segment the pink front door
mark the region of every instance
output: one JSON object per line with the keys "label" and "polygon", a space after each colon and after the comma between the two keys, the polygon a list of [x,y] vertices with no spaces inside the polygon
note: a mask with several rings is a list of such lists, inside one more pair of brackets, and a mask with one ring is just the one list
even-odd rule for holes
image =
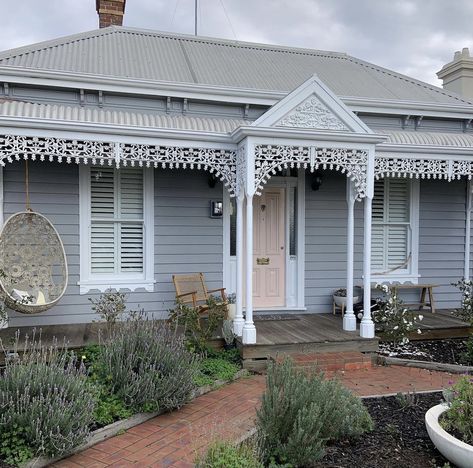
{"label": "pink front door", "polygon": [[261,196],[254,197],[254,238],[253,261],[253,295],[255,308],[264,308],[285,306],[285,261],[286,257],[285,234],[285,189],[267,187]]}

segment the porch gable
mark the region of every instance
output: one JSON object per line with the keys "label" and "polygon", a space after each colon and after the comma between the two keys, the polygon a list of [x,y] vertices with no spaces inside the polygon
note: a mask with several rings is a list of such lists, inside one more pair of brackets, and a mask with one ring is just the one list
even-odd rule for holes
{"label": "porch gable", "polygon": [[307,80],[272,107],[251,125],[256,127],[300,128],[298,129],[333,131],[349,133],[362,133],[370,134],[374,133],[329,89],[315,74]]}

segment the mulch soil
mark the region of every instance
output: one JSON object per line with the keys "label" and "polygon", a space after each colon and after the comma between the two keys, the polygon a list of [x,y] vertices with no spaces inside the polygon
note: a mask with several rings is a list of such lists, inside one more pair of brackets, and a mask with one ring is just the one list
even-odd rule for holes
{"label": "mulch soil", "polygon": [[451,364],[464,365],[473,365],[472,361],[466,360],[463,356],[467,349],[465,339],[445,339],[441,340],[429,340],[411,341],[405,345],[396,347],[392,342],[383,342],[379,344],[379,354],[399,358],[424,361],[428,361]]}
{"label": "mulch soil", "polygon": [[318,468],[352,467],[361,468],[405,468],[444,467],[447,461],[435,448],[431,442],[425,427],[424,418],[426,410],[441,402],[442,394],[438,393],[408,395],[402,404],[399,397],[387,397],[367,399],[363,400],[375,424],[375,430],[358,439],[341,441],[327,447],[325,457],[314,466]]}

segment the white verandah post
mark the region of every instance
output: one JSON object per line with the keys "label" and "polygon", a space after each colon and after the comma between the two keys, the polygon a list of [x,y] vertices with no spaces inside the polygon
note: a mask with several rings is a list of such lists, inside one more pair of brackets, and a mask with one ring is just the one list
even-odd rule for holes
{"label": "white verandah post", "polygon": [[375,152],[373,148],[368,151],[366,190],[366,195],[364,201],[364,239],[363,262],[363,289],[364,293],[363,304],[363,316],[360,327],[360,336],[363,338],[374,338],[375,334],[375,329],[373,321],[371,317],[371,242],[372,220],[372,203],[374,192],[374,166]]}
{"label": "white verandah post", "polygon": [[246,240],[245,271],[245,281],[246,291],[245,310],[246,312],[242,335],[242,340],[243,344],[256,344],[256,329],[253,320],[253,197],[255,193],[255,162],[254,145],[247,141],[245,158],[246,162],[246,185],[245,189],[246,193]]}
{"label": "white verandah post", "polygon": [[473,186],[472,181],[468,180],[466,190],[466,211],[465,234],[465,241],[464,264],[464,279],[469,281],[470,277],[470,270],[471,230],[471,224],[472,206],[473,202],[472,197],[473,196],[472,192]]}
{"label": "white verandah post", "polygon": [[353,308],[353,294],[354,282],[353,278],[354,262],[354,214],[355,196],[353,182],[347,177],[346,196],[348,209],[347,214],[347,278],[346,287],[347,291],[346,300],[346,307],[345,314],[343,318],[343,329],[347,331],[356,331],[356,319]]}
{"label": "white verandah post", "polygon": [[245,322],[243,316],[243,216],[244,192],[242,188],[236,199],[237,216],[236,223],[236,303],[236,312],[233,324],[234,333],[238,336],[242,336],[243,328]]}

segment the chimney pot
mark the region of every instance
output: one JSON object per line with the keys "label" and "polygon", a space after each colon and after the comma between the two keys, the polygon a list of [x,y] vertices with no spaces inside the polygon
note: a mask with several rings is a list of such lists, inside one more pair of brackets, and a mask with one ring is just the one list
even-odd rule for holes
{"label": "chimney pot", "polygon": [[96,0],[96,10],[99,16],[99,27],[102,28],[108,27],[114,25],[118,26],[122,26],[123,22],[123,18],[125,10],[126,0]]}
{"label": "chimney pot", "polygon": [[461,54],[463,58],[469,58],[470,56],[469,49],[468,47],[464,47],[462,50],[462,54]]}
{"label": "chimney pot", "polygon": [[461,58],[461,53],[460,51],[456,51],[454,54],[454,61],[460,60]]}

